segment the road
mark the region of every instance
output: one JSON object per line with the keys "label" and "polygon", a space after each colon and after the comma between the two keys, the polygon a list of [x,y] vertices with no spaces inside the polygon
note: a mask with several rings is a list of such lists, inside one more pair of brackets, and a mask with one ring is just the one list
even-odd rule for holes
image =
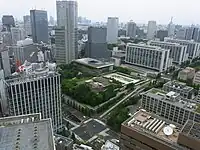
{"label": "road", "polygon": [[144,84],[139,86],[133,91],[126,96],[121,100],[118,102],[113,106],[101,115],[100,116],[99,118],[103,118],[104,117],[108,114],[119,105],[128,99],[129,97],[134,96],[140,92],[142,92],[144,90],[143,87],[148,84],[149,84],[149,81],[148,81]]}

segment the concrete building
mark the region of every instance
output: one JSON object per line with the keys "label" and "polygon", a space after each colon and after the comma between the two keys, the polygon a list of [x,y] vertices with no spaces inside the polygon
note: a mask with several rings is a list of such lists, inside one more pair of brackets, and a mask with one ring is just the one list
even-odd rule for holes
{"label": "concrete building", "polygon": [[147,39],[150,39],[148,40],[153,39],[154,39],[156,34],[157,26],[156,25],[156,21],[150,21],[148,22],[147,35]]}
{"label": "concrete building", "polygon": [[153,89],[150,90],[142,94],[142,98],[141,107],[144,109],[148,112],[156,114],[169,120],[179,124],[182,125],[184,125],[187,120],[189,119],[196,122],[200,122],[200,114],[198,110],[199,110],[199,103],[195,101],[183,98],[180,94],[170,91],[171,92],[166,92],[162,90],[153,88]]}
{"label": "concrete building", "polygon": [[8,110],[9,115],[13,115],[15,116],[20,115],[24,115],[34,113],[41,113],[42,119],[51,118],[54,131],[57,131],[62,128],[62,123],[61,100],[61,89],[60,76],[55,70],[57,65],[48,63],[46,65],[43,63],[35,63],[31,64],[27,62],[19,67],[19,73],[14,73],[17,75],[12,78],[4,81],[4,88],[0,90],[6,89],[4,94],[7,99],[2,99],[1,104],[2,110]]}
{"label": "concrete building", "polygon": [[159,41],[164,41],[164,38],[167,37],[168,37],[168,31],[166,30],[158,30],[156,34],[156,38],[159,38],[161,40]]}
{"label": "concrete building", "polygon": [[11,27],[11,32],[12,40],[12,44],[15,45],[17,44],[17,41],[24,40],[25,38],[25,30],[23,28],[17,27]]}
{"label": "concrete building", "polygon": [[185,38],[187,40],[192,40],[193,39],[193,35],[194,27],[190,27],[186,29],[186,33]]}
{"label": "concrete building", "polygon": [[11,67],[9,54],[8,49],[3,49],[5,50],[1,51],[1,57],[0,55],[1,60],[2,68],[4,71],[4,75],[5,77],[9,77],[11,74]]}
{"label": "concrete building", "polygon": [[136,36],[136,32],[137,28],[136,23],[135,23],[132,21],[131,21],[127,23],[127,27],[126,36],[131,38],[135,38]]}
{"label": "concrete building", "polygon": [[32,34],[31,29],[31,22],[30,15],[25,15],[27,16],[23,16],[24,25],[25,35],[26,36],[27,36]]}
{"label": "concrete building", "polygon": [[175,26],[172,21],[173,18],[171,18],[171,20],[169,24],[168,25],[168,35],[169,37],[173,37],[175,34]]}
{"label": "concrete building", "polygon": [[200,84],[200,71],[199,71],[197,72],[196,72],[193,80],[193,84],[198,85]]}
{"label": "concrete building", "polygon": [[[188,148],[183,146],[178,143],[178,140],[181,128],[175,124],[175,125],[171,122],[153,114],[149,113],[144,110],[140,109],[142,110],[137,111],[134,115],[123,123],[122,122],[121,129],[121,137],[120,141],[121,149],[124,150],[140,150],[138,149],[149,150],[188,150]],[[187,142],[187,144],[191,144],[189,143]]]}
{"label": "concrete building", "polygon": [[89,27],[88,30],[88,40],[86,50],[86,54],[85,52],[86,57],[88,57],[96,59],[101,59],[108,60],[110,58],[110,54],[107,48],[106,36],[107,34],[107,29],[103,27]]}
{"label": "concrete building", "polygon": [[31,25],[33,42],[36,43],[45,42],[43,43],[48,43],[48,22],[47,11],[41,10],[30,10]]}
{"label": "concrete building", "polygon": [[176,33],[175,37],[178,39],[180,39],[185,40],[186,34],[186,29],[184,28],[180,28],[182,29],[179,29]]}
{"label": "concrete building", "polygon": [[165,49],[170,49],[170,51],[169,58],[173,59],[173,63],[175,63],[181,65],[181,63],[185,62],[187,60],[186,56],[187,57],[186,53],[187,47],[188,46],[184,46],[177,43],[164,42],[158,41],[149,41],[149,45],[156,46],[158,46]]}
{"label": "concrete building", "polygon": [[13,27],[15,27],[15,21],[13,16],[11,15],[3,15],[2,20],[2,22],[3,26],[7,28],[7,32],[8,30],[10,33],[10,28]]}
{"label": "concrete building", "polygon": [[193,88],[186,85],[187,84],[182,82],[176,81],[170,81],[166,83],[163,85],[163,90],[167,92],[173,91],[174,92],[179,93],[182,97],[186,98],[191,99],[194,91],[193,91],[194,89]]}
{"label": "concrete building", "polygon": [[190,67],[186,67],[186,68],[180,71],[179,70],[178,79],[180,79],[186,81],[189,79],[190,80],[192,80],[194,78],[195,74],[195,69]]}
{"label": "concrete building", "polygon": [[193,32],[192,39],[197,42],[200,35],[199,34],[199,28],[194,27]]}
{"label": "concrete building", "polygon": [[56,134],[54,134],[55,138],[54,138],[56,149],[57,150],[72,150],[73,148],[73,140],[63,136]]}
{"label": "concrete building", "polygon": [[191,59],[192,59],[200,55],[200,43],[194,42],[195,41],[184,40],[169,38],[165,38],[165,41],[168,42],[174,43],[178,43],[182,45],[187,46],[187,50],[186,53],[188,53],[188,57]]}
{"label": "concrete building", "polygon": [[13,150],[13,149],[18,150],[20,149],[25,150],[31,150],[35,149],[44,150],[55,150],[55,146],[54,141],[52,128],[51,119],[41,119],[41,115],[39,114],[31,114],[27,115],[15,116],[10,117],[0,118],[0,133],[1,131],[0,139],[1,137],[0,144],[0,149]]}
{"label": "concrete building", "polygon": [[116,44],[118,39],[118,29],[119,19],[116,17],[108,17],[107,24],[107,43],[112,44]]}
{"label": "concrete building", "polygon": [[[78,6],[77,1],[56,1],[57,11],[57,23],[58,29],[55,37],[56,43],[56,53],[60,53],[56,56],[58,63],[62,63],[67,64],[71,62],[78,57],[78,28],[77,24]],[[59,43],[58,41],[61,40],[62,38],[62,42]]]}
{"label": "concrete building", "polygon": [[163,49],[159,47],[147,45],[141,44],[135,44],[129,43],[127,44],[126,53],[125,62],[130,64],[139,66],[144,67],[155,70],[161,72],[166,71],[170,64],[169,63],[169,52],[171,52],[167,49]]}

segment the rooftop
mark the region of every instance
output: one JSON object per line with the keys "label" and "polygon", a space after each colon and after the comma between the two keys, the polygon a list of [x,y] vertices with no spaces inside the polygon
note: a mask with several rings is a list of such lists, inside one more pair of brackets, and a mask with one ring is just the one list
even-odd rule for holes
{"label": "rooftop", "polygon": [[[159,117],[151,114],[142,109],[141,109],[132,116],[134,117],[132,117],[123,123],[123,125],[127,126],[133,129],[133,130],[137,130],[138,132],[142,132],[146,135],[148,136],[152,136],[152,138],[156,138],[156,139],[166,143],[173,144],[177,143],[178,138],[180,131],[179,127],[169,122],[167,122]],[[175,146],[180,147],[178,144]]]}
{"label": "rooftop", "polygon": [[111,63],[104,62],[91,58],[81,58],[83,59],[78,59],[74,60],[74,62],[84,65],[94,68],[99,69],[112,66],[114,65]]}
{"label": "rooftop", "polygon": [[45,150],[54,150],[54,144],[52,127],[51,123],[51,119],[47,119],[39,120],[35,121],[34,119],[28,120],[29,117],[25,119],[26,115],[24,116],[14,117],[13,118],[14,121],[18,120],[22,117],[21,122],[22,123],[11,123],[10,121],[12,117],[1,119],[1,125],[4,121],[4,125],[0,127],[0,149],[13,150],[13,149],[18,150],[34,150],[38,149]]}
{"label": "rooftop", "polygon": [[164,86],[171,86],[175,88],[181,89],[189,92],[191,90],[193,90],[193,88],[189,86],[185,85],[187,84],[182,82],[177,81],[173,80],[175,81],[170,81],[164,84]]}
{"label": "rooftop", "polygon": [[165,41],[155,41],[151,40],[150,43],[150,44],[154,43],[155,44],[161,44],[171,46],[184,47],[178,43],[173,43]]}
{"label": "rooftop", "polygon": [[165,41],[170,42],[182,43],[187,44],[196,44],[198,43],[193,40],[185,40],[181,39],[167,38],[169,37],[165,38]]}
{"label": "rooftop", "polygon": [[178,107],[186,109],[190,111],[194,111],[194,113],[197,109],[198,105],[196,101],[191,100],[183,98],[178,93],[170,91],[171,92],[166,92],[160,89],[153,88],[151,89],[150,90],[146,92],[145,91],[143,95],[155,98],[159,100],[166,101],[164,102],[170,103]]}

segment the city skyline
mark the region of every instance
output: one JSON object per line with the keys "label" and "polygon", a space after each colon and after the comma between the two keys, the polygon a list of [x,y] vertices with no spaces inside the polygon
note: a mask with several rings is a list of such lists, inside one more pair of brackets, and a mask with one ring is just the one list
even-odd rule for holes
{"label": "city skyline", "polygon": [[[100,0],[102,1],[94,0],[78,0],[78,8],[79,16],[83,16],[88,18],[95,22],[96,21],[102,21],[106,22],[108,16],[119,17],[119,22],[126,22],[132,20],[137,23],[143,23],[147,24],[149,20],[155,20],[159,24],[168,24],[172,15],[174,18],[174,23],[177,24],[189,25],[194,24],[200,24],[200,19],[194,16],[200,13],[200,11],[198,8],[198,0],[184,1],[177,0],[175,1],[169,0],[161,3],[157,0],[148,1],[144,0],[137,1],[137,2],[129,0],[124,0],[123,3],[120,1],[108,0],[110,1]],[[22,20],[23,16],[29,14],[30,9],[40,9],[48,11],[48,19],[51,15],[56,19],[56,0],[45,0],[41,1],[37,0],[18,0],[16,3],[12,0],[1,0],[0,5],[1,12],[0,13],[0,17],[6,14],[12,15],[16,18]],[[141,12],[141,10],[145,10],[145,12]],[[112,6],[112,9],[109,8]]]}

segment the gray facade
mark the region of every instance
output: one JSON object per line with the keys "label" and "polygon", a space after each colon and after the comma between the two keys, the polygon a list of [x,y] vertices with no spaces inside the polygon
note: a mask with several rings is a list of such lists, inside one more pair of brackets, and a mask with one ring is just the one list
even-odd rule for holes
{"label": "gray facade", "polygon": [[55,72],[52,72],[48,70],[39,70],[42,72],[37,72],[31,75],[27,76],[18,77],[13,79],[6,80],[5,83],[7,91],[6,95],[7,95],[8,106],[9,114],[15,116],[19,115],[23,115],[35,113],[41,113],[42,120],[43,119],[51,118],[54,131],[56,131],[62,127],[62,122],[61,101],[61,94],[60,75]]}
{"label": "gray facade", "polygon": [[23,16],[24,25],[25,35],[26,36],[31,35],[32,34],[31,29],[31,20],[29,15],[25,15],[27,16]]}
{"label": "gray facade", "polygon": [[127,36],[131,38],[135,38],[136,36],[136,32],[137,28],[136,23],[132,22],[128,22],[127,27],[127,33],[126,31]]}
{"label": "gray facade", "polygon": [[160,41],[164,41],[164,38],[168,36],[168,31],[166,30],[158,30],[156,34],[156,37],[160,39]]}
{"label": "gray facade", "polygon": [[30,10],[31,23],[32,35],[34,44],[35,43],[40,43],[41,41],[45,43],[49,42],[48,41],[48,24],[47,11],[39,10]]}
{"label": "gray facade", "polygon": [[10,28],[15,26],[15,24],[14,17],[11,15],[4,15],[2,18],[2,22],[3,26],[5,26],[6,27],[9,32],[10,30]]}
{"label": "gray facade", "polygon": [[[78,57],[78,31],[77,27],[78,13],[78,5],[76,1],[56,1],[57,11],[57,24],[58,28],[66,29],[62,31],[65,35],[64,41],[61,44],[63,45],[58,45],[58,39],[56,39],[56,38],[60,38],[61,35],[56,35],[55,40],[57,41],[56,48],[56,52],[67,54],[69,55],[64,55],[67,57],[58,58],[58,56],[62,56],[61,55],[57,55],[57,58],[58,62],[67,64],[70,63]],[[59,47],[64,47],[65,44],[65,53],[64,50]],[[58,30],[57,33],[58,34]]]}
{"label": "gray facade", "polygon": [[98,59],[106,59],[110,58],[110,55],[107,49],[107,44],[106,39],[107,29],[103,27],[89,27],[88,30],[88,40],[86,53],[86,57],[88,57]]}
{"label": "gray facade", "polygon": [[9,77],[11,74],[11,70],[10,59],[9,55],[8,50],[5,50],[1,52],[1,55],[2,67],[4,71],[4,75],[5,77]]}

